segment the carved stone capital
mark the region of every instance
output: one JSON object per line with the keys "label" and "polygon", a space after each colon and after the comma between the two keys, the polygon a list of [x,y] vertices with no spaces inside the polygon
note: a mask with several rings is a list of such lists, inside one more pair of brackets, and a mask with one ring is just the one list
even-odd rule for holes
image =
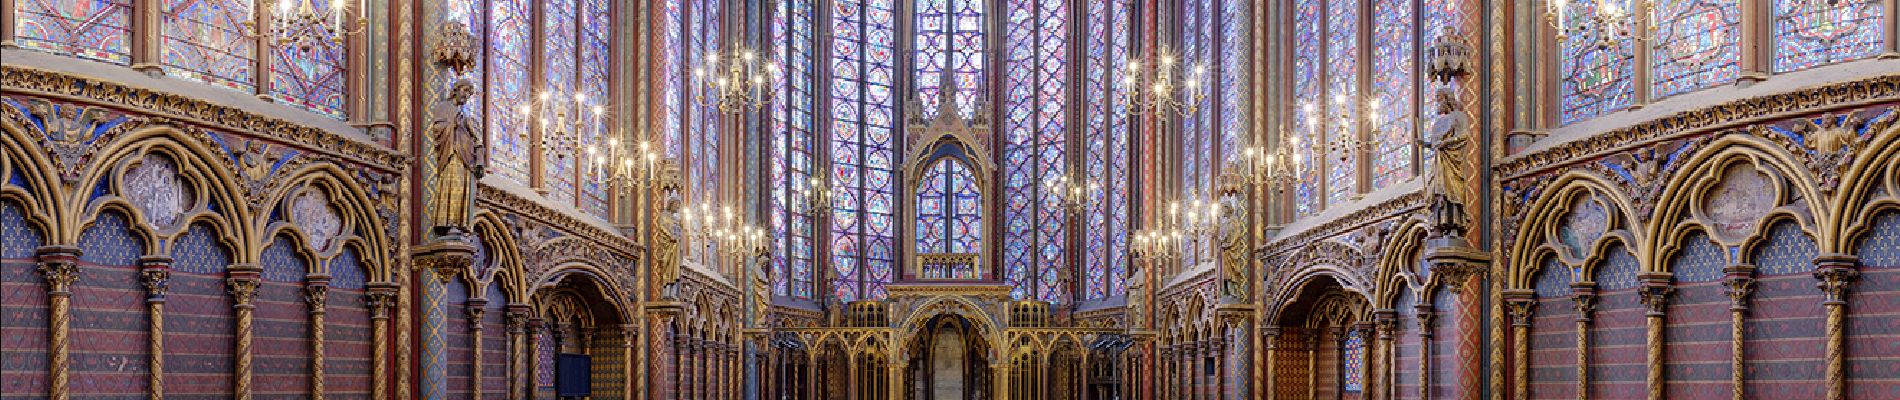
{"label": "carved stone capital", "polygon": [[507,332],[511,334],[522,334],[526,333],[529,326],[529,314],[530,308],[528,305],[519,303],[508,304],[504,320]]}
{"label": "carved stone capital", "polygon": [[1501,292],[1512,326],[1517,327],[1528,327],[1537,301],[1534,292],[1528,289],[1508,289]]}
{"label": "carved stone capital", "polygon": [[79,280],[79,271],[77,265],[77,261],[81,252],[79,248],[68,246],[43,246],[35,250],[38,257],[38,269],[47,284],[47,293],[51,296],[66,297],[71,295],[71,285]]}
{"label": "carved stone capital", "polygon": [[1420,329],[1420,335],[1425,338],[1431,338],[1437,317],[1431,304],[1419,304],[1414,306]]}
{"label": "carved stone capital", "polygon": [[327,303],[327,294],[329,287],[329,275],[313,274],[306,277],[306,284],[304,288],[304,297],[313,314],[320,314],[325,312]]}
{"label": "carved stone capital", "polygon": [[140,259],[141,284],[147,289],[147,303],[153,303],[163,302],[168,292],[170,269],[172,258],[167,256],[145,256]]}
{"label": "carved stone capital", "polygon": [[459,239],[443,239],[419,247],[414,250],[414,260],[417,267],[423,270],[429,278],[445,284],[466,270],[473,263],[473,247],[464,241]]}
{"label": "carved stone capital", "polygon": [[1848,287],[1858,275],[1857,267],[1859,262],[1857,257],[1851,255],[1837,254],[1827,254],[1816,257],[1813,276],[1819,281],[1816,286],[1824,292],[1824,305],[1836,305],[1845,304],[1845,298]]}
{"label": "carved stone capital", "polygon": [[255,308],[256,291],[261,284],[261,267],[254,264],[235,264],[227,267],[227,280],[228,292],[232,295],[234,307],[241,309],[251,309]]}
{"label": "carved stone capital", "polygon": [[1667,273],[1652,273],[1643,273],[1639,278],[1644,282],[1638,289],[1641,304],[1644,305],[1647,317],[1660,317],[1665,315],[1669,296],[1675,291],[1671,283],[1672,275]]}
{"label": "carved stone capital", "polygon": [[383,320],[388,318],[391,311],[395,308],[398,294],[398,289],[395,284],[386,282],[374,282],[367,285],[366,305],[370,310],[372,320]]}
{"label": "carved stone capital", "polygon": [[1573,309],[1578,312],[1577,322],[1588,322],[1592,319],[1598,298],[1596,292],[1594,282],[1577,282],[1570,285],[1572,291]]}
{"label": "carved stone capital", "polygon": [[1449,284],[1449,288],[1457,294],[1469,289],[1474,280],[1489,271],[1490,259],[1488,253],[1460,244],[1451,244],[1431,249],[1426,256],[1430,266],[1432,275],[1438,276],[1441,281]]}
{"label": "carved stone capital", "polygon": [[1746,264],[1730,265],[1724,268],[1725,275],[1723,282],[1725,289],[1725,293],[1731,300],[1731,311],[1744,311],[1748,309],[1748,299],[1754,290],[1756,283],[1754,276],[1756,266]]}
{"label": "carved stone capital", "polygon": [[1375,329],[1381,340],[1391,340],[1395,338],[1397,330],[1398,314],[1397,310],[1393,309],[1378,309],[1373,311]]}

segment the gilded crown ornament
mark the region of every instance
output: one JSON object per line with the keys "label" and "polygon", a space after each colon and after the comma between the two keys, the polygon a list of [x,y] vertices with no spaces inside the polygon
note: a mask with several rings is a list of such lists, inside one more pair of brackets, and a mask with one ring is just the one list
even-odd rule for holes
{"label": "gilded crown ornament", "polygon": [[452,70],[458,75],[466,73],[473,68],[476,62],[476,57],[473,47],[473,39],[468,27],[460,21],[443,23],[435,32],[434,46],[431,52],[431,58],[437,66]]}

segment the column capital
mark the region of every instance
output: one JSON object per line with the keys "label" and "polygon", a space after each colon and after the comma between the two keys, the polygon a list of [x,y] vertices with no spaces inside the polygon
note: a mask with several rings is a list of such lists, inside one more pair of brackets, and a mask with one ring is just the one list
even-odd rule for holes
{"label": "column capital", "polygon": [[71,246],[42,246],[35,250],[38,257],[38,270],[46,281],[48,294],[54,296],[71,296],[71,285],[79,280],[79,273],[77,262],[81,252],[79,248]]}
{"label": "column capital", "polygon": [[256,264],[244,263],[230,265],[226,268],[227,274],[226,282],[228,287],[228,292],[233,296],[233,303],[236,308],[245,309],[255,308],[254,302],[257,290],[261,283],[261,276],[262,268]]}
{"label": "column capital", "polygon": [[1824,304],[1845,304],[1845,296],[1849,285],[1858,275],[1858,257],[1844,254],[1824,254],[1815,258],[1813,276],[1820,281],[1816,286],[1824,292]]}
{"label": "column capital", "polygon": [[325,312],[327,301],[327,293],[329,286],[330,276],[326,274],[311,274],[306,276],[306,283],[304,289],[304,296],[307,304],[311,308],[311,312],[320,314]]}
{"label": "column capital", "polygon": [[1723,282],[1725,289],[1724,293],[1731,299],[1731,311],[1744,311],[1748,309],[1747,299],[1753,292],[1756,282],[1754,275],[1757,269],[1753,264],[1737,264],[1725,267]]}
{"label": "column capital", "polygon": [[144,256],[139,259],[140,266],[141,282],[147,290],[147,303],[163,303],[168,292],[170,268],[173,261],[172,257],[160,255]]}
{"label": "column capital", "polygon": [[1501,294],[1506,305],[1512,326],[1519,327],[1529,326],[1531,317],[1537,301],[1534,291],[1527,289],[1504,289]]}
{"label": "column capital", "polygon": [[1665,272],[1650,272],[1640,274],[1639,278],[1642,282],[1638,290],[1641,302],[1645,307],[1647,317],[1660,317],[1664,315],[1667,306],[1668,298],[1675,291],[1671,283],[1673,275]]}
{"label": "column capital", "polygon": [[425,273],[427,278],[437,280],[442,283],[446,283],[467,269],[473,263],[473,247],[465,241],[458,239],[442,239],[418,247],[413,250],[414,264]]}

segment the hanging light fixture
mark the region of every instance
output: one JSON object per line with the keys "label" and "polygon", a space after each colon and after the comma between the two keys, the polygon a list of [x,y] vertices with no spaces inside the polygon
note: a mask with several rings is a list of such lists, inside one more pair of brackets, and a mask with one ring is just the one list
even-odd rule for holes
{"label": "hanging light fixture", "polygon": [[1121,86],[1119,101],[1131,114],[1144,115],[1158,120],[1174,114],[1185,115],[1195,113],[1208,95],[1207,67],[1203,65],[1191,65],[1179,61],[1172,49],[1164,47],[1157,50],[1154,63],[1144,63],[1139,60],[1131,60],[1126,64]]}
{"label": "hanging light fixture", "polygon": [[260,0],[254,8],[255,17],[243,24],[249,31],[249,36],[267,38],[279,46],[290,46],[306,52],[318,47],[343,46],[348,36],[362,33],[368,25],[367,11],[367,0]]}
{"label": "hanging light fixture", "polygon": [[702,105],[716,106],[722,112],[733,113],[756,110],[771,102],[773,83],[779,73],[779,68],[776,63],[767,60],[752,49],[740,45],[732,47],[729,54],[707,54],[704,64],[693,69],[693,79],[704,87],[694,97]]}
{"label": "hanging light fixture", "polygon": [[[1656,28],[1652,25],[1639,31],[1636,11],[1649,9],[1648,0],[1545,0],[1547,21],[1552,25],[1560,42],[1580,37],[1590,39],[1598,49],[1618,48],[1624,40],[1652,38]],[[1594,2],[1589,13],[1584,15],[1577,9],[1584,6],[1578,2]]]}

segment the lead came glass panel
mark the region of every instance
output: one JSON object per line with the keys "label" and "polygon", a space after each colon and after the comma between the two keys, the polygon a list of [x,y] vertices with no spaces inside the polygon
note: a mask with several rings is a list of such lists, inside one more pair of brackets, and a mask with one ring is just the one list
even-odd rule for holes
{"label": "lead came glass panel", "polygon": [[[589,94],[595,105],[605,104],[612,94],[610,84],[612,60],[611,38],[613,29],[611,1],[605,0],[581,0],[580,92]],[[581,209],[595,215],[604,217],[609,214],[607,192],[601,183],[601,177],[584,175],[580,185],[582,190]],[[596,145],[612,134],[608,117],[603,113],[599,115],[588,114],[591,118],[584,124],[579,147],[583,149]],[[593,113],[590,109],[584,113]]]}
{"label": "lead came glass panel", "polygon": [[528,64],[530,59],[531,9],[529,0],[490,0],[489,21],[487,91],[488,144],[490,148],[489,171],[525,187],[528,182],[528,116],[518,108],[532,99]]}
{"label": "lead came glass panel", "polygon": [[1088,2],[1085,29],[1087,33],[1083,89],[1084,101],[1080,108],[1085,125],[1086,156],[1084,164],[1089,181],[1101,184],[1101,196],[1093,196],[1086,206],[1083,228],[1085,299],[1100,299],[1125,294],[1125,286],[1128,219],[1128,144],[1130,124],[1128,114],[1115,103],[1127,92],[1121,83],[1129,57],[1129,8],[1126,2]]}
{"label": "lead came glass panel", "polygon": [[[573,96],[582,95],[576,86],[578,57],[577,34],[577,0],[544,0],[542,24],[542,69],[544,94],[551,94],[550,98],[543,99],[540,122],[544,139],[556,135],[580,135],[573,130],[578,127],[569,121],[552,121],[563,126],[550,126],[548,118],[552,112],[576,113],[588,106]],[[543,146],[545,182],[548,198],[560,204],[573,204],[575,192],[575,178],[573,170],[574,150],[555,146]],[[592,99],[596,94],[587,93]]]}
{"label": "lead came glass panel", "polygon": [[945,158],[928,168],[919,183],[917,209],[918,251],[922,253],[974,253],[980,250],[981,236],[981,197],[974,174],[963,163]]}
{"label": "lead came glass panel", "polygon": [[1004,280],[1013,286],[1012,295],[1017,298],[1059,301],[1067,290],[1058,278],[1066,265],[1065,214],[1059,195],[1051,192],[1051,186],[1067,173],[1065,154],[1067,149],[1065,96],[1068,12],[1065,2],[1058,0],[1011,0],[1007,6],[1009,14],[1005,28],[1002,137],[1003,217],[1003,235],[1014,239],[1005,242],[1003,253]]}
{"label": "lead came glass panel", "polygon": [[[1601,39],[1593,34],[1583,33],[1564,36],[1561,42],[1560,71],[1560,108],[1562,124],[1568,124],[1627,108],[1631,102],[1633,90],[1633,68],[1634,40],[1629,38],[1617,38]],[[1598,26],[1588,18],[1574,17],[1567,20],[1574,32],[1598,32]],[[1574,16],[1594,15],[1597,11],[1598,2],[1573,2],[1568,13]],[[1619,3],[1626,10],[1629,0],[1605,0]]]}
{"label": "lead came glass panel", "polygon": [[[312,38],[316,43],[306,46],[288,45],[275,48],[273,57],[271,94],[277,100],[288,104],[332,117],[340,118],[344,116],[344,86],[346,62],[346,49],[338,32],[311,27],[303,31],[289,32],[285,34]],[[333,8],[331,2],[348,0],[311,0],[311,7]]]}
{"label": "lead came glass panel", "polygon": [[166,0],[164,9],[163,60],[168,69],[168,74],[245,91],[252,90],[255,84],[252,68],[254,61],[254,40],[247,35],[248,29],[243,25],[254,17],[250,0]]}
{"label": "lead came glass panel", "polygon": [[1736,2],[1716,0],[1655,0],[1650,4],[1653,9],[1651,22],[1656,28],[1655,45],[1652,50],[1653,93],[1658,97],[1664,97],[1735,80],[1739,75],[1739,32],[1740,8]]}
{"label": "lead came glass panel", "polygon": [[814,175],[813,96],[813,51],[812,10],[809,0],[787,0],[780,2],[773,21],[773,39],[776,61],[781,67],[775,101],[772,105],[771,181],[776,183],[771,189],[773,212],[769,218],[775,233],[777,250],[773,253],[775,273],[774,289],[778,295],[810,299],[814,257],[814,220],[808,203]]}
{"label": "lead came glass panel", "polygon": [[1328,141],[1325,162],[1327,166],[1327,205],[1342,204],[1358,193],[1354,178],[1357,166],[1356,149],[1332,143],[1342,143],[1339,138],[1357,137],[1359,129],[1356,122],[1361,110],[1358,82],[1358,50],[1359,0],[1334,0],[1329,3],[1326,24],[1327,45],[1326,90],[1325,116],[1320,120]]}
{"label": "lead came glass panel", "polygon": [[1294,37],[1293,90],[1295,99],[1294,146],[1295,157],[1302,160],[1295,189],[1295,209],[1298,215],[1305,216],[1316,214],[1321,210],[1319,169],[1311,166],[1314,162],[1322,159],[1317,148],[1322,129],[1319,123],[1322,117],[1320,113],[1322,42],[1323,0],[1294,0]]}
{"label": "lead came glass panel", "polygon": [[1869,57],[1881,51],[1884,33],[1882,23],[1886,11],[1879,0],[1774,0],[1775,71],[1784,72]]}
{"label": "lead came glass panel", "polygon": [[15,39],[24,47],[120,64],[129,62],[131,0],[17,0],[15,15],[5,17],[16,18]]}
{"label": "lead came glass panel", "polygon": [[894,125],[896,101],[893,91],[895,75],[895,12],[892,0],[835,0],[833,5],[831,25],[833,29],[830,127],[831,131],[832,185],[831,257],[837,280],[833,286],[835,296],[843,301],[884,297],[884,283],[889,282],[895,265],[894,228]]}
{"label": "lead came glass panel", "polygon": [[1411,178],[1414,140],[1413,99],[1416,76],[1414,66],[1414,0],[1374,0],[1374,15],[1372,80],[1375,103],[1370,109],[1376,143],[1372,163],[1372,188],[1381,188]]}

